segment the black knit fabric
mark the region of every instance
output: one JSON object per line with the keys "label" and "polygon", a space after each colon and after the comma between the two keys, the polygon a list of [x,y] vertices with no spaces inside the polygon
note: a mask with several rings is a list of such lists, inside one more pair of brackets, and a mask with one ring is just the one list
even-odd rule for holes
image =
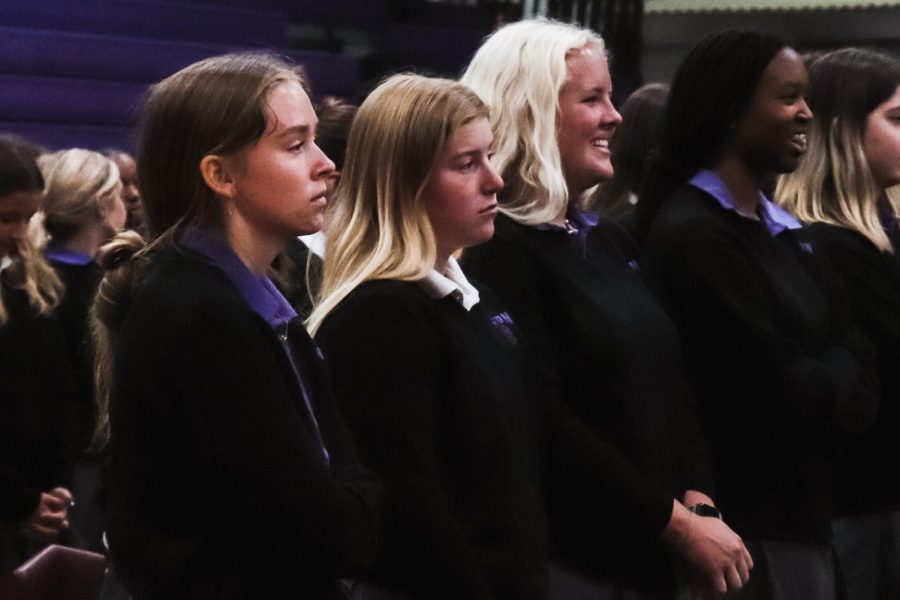
{"label": "black knit fabric", "polygon": [[327,317],[315,338],[325,352],[340,409],[355,435],[363,460],[385,480],[388,496],[383,552],[374,576],[382,583],[409,591],[415,598],[537,600],[546,597],[546,555],[544,514],[539,485],[537,458],[537,406],[534,390],[526,387],[514,326],[502,318],[503,311],[485,292],[469,313],[451,297],[435,300],[413,282],[375,281],[360,285]]}
{"label": "black knit fabric", "polygon": [[749,538],[812,542],[829,540],[833,504],[832,469],[836,450],[849,436],[869,428],[878,405],[877,379],[871,369],[873,350],[851,323],[842,290],[822,255],[803,229],[786,230],[773,237],[763,224],[725,209],[708,194],[686,184],[668,198],[654,221],[647,241],[645,263],[683,337],[686,364],[700,402],[702,421],[710,443],[719,505],[737,532]]}
{"label": "black knit fabric", "polygon": [[817,222],[809,227],[811,237],[839,275],[847,292],[854,321],[877,349],[876,367],[882,386],[882,399],[874,426],[871,430],[848,447],[840,461],[836,483],[837,509],[841,515],[900,510],[900,390],[900,265],[895,254],[881,251],[864,236],[852,230]]}
{"label": "black knit fabric", "polygon": [[555,375],[559,397],[605,444],[596,446],[606,468],[591,485],[603,486],[605,501],[599,502],[585,494],[569,492],[560,482],[555,468],[546,472],[553,543],[559,558],[604,579],[635,588],[658,590],[671,586],[671,570],[658,538],[671,514],[673,500],[689,488],[712,493],[704,445],[697,426],[685,408],[687,389],[682,371],[679,342],[675,328],[642,281],[635,247],[625,232],[609,221],[603,221],[586,236],[569,234],[565,231],[524,226],[500,215],[493,240],[466,253],[463,263],[469,272],[497,292],[531,343],[533,360],[546,365]]}

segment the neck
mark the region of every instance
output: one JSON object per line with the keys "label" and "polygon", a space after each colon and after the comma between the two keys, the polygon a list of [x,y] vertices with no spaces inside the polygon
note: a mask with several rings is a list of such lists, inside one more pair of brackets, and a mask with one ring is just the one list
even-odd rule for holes
{"label": "neck", "polygon": [[557,215],[557,216],[550,221],[549,220],[549,224],[554,225],[560,227],[565,227],[566,217],[568,209],[568,205],[567,203]]}
{"label": "neck", "polygon": [[711,169],[723,180],[734,200],[736,209],[739,214],[752,219],[759,219],[757,211],[760,199],[760,193],[763,183],[764,176],[752,172],[742,160],[729,156],[725,156]]}
{"label": "neck", "polygon": [[284,240],[274,240],[261,235],[245,222],[238,219],[233,219],[226,225],[225,237],[234,252],[253,274],[257,276],[263,276],[275,258],[284,246]]}
{"label": "neck", "polygon": [[445,273],[448,265],[449,260],[452,255],[452,252],[444,252],[438,249],[436,260],[434,265],[434,269],[440,273]]}
{"label": "neck", "polygon": [[61,245],[70,250],[89,256],[95,256],[101,247],[109,238],[105,229],[101,224],[94,224],[83,228],[63,243]]}

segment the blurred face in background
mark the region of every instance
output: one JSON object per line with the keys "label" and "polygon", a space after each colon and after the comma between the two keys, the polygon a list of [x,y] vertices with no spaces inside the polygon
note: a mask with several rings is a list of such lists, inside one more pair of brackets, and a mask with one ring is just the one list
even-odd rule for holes
{"label": "blurred face in background", "polygon": [[900,183],[900,86],[892,96],[873,110],[867,117],[863,143],[864,152],[876,183],[884,189]]}
{"label": "blurred face in background", "polygon": [[121,197],[125,207],[127,215],[125,225],[129,229],[141,228],[145,221],[143,206],[138,186],[137,166],[134,158],[125,153],[118,153],[110,157],[119,169],[122,186]]}
{"label": "blurred face in background", "polygon": [[101,219],[111,238],[125,228],[128,216],[127,208],[122,195],[123,188],[118,187],[101,200]]}
{"label": "blurred face in background", "polygon": [[18,255],[18,249],[25,236],[29,220],[36,213],[40,206],[43,193],[39,190],[27,192],[15,192],[0,199],[0,258]]}

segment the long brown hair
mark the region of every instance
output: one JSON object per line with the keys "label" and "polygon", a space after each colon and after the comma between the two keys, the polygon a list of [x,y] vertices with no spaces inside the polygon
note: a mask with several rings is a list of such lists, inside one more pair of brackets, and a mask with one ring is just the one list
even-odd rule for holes
{"label": "long brown hair", "polygon": [[300,68],[274,55],[255,53],[238,53],[210,58],[190,65],[152,87],[144,108],[138,154],[140,188],[149,226],[149,243],[133,232],[124,232],[101,250],[97,260],[106,271],[92,309],[92,327],[96,344],[96,384],[99,419],[94,445],[103,446],[109,437],[108,400],[113,359],[111,347],[125,317],[135,288],[139,286],[144,266],[158,247],[171,243],[176,229],[185,223],[205,229],[221,228],[221,204],[201,176],[200,164],[204,156],[232,154],[252,144],[264,134],[268,125],[268,98],[273,89],[286,82],[296,82],[309,89]]}

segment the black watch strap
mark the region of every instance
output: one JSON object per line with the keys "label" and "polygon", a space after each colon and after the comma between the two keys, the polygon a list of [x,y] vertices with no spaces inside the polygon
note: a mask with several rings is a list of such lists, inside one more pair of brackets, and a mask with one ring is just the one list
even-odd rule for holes
{"label": "black watch strap", "polygon": [[703,503],[699,503],[688,507],[688,510],[702,517],[713,517],[722,520],[722,515],[718,508],[708,504]]}

